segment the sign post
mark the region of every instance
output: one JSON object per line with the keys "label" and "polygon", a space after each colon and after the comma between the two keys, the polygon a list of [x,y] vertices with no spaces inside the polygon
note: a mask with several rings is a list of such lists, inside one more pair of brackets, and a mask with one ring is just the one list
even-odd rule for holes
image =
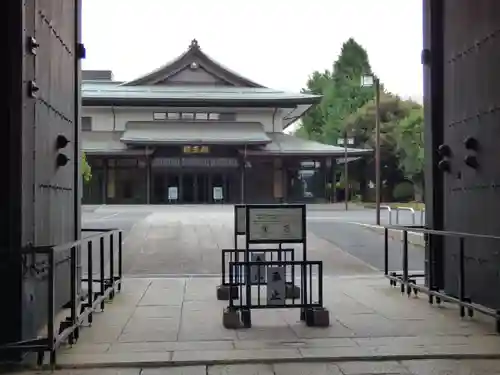
{"label": "sign post", "polygon": [[213,197],[214,201],[218,202],[223,200],[223,188],[221,187],[213,187]]}
{"label": "sign post", "polygon": [[174,186],[170,186],[169,188],[168,186],[168,199],[169,203],[171,203],[178,200],[178,187]]}

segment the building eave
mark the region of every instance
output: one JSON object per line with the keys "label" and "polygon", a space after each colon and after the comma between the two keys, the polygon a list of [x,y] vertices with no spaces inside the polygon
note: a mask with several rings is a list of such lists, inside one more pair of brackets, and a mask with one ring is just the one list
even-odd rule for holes
{"label": "building eave", "polygon": [[242,99],[236,98],[230,99],[208,98],[133,98],[113,97],[82,97],[82,106],[106,106],[145,107],[168,106],[191,107],[239,107],[292,108],[298,105],[303,105],[307,104],[311,105],[317,103],[317,99],[313,97],[304,98],[264,99],[255,98],[251,99],[246,98]]}

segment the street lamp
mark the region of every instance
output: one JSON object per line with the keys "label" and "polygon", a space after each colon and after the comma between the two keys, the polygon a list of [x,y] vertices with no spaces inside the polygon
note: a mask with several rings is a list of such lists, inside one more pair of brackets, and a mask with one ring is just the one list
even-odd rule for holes
{"label": "street lamp", "polygon": [[373,75],[363,75],[361,79],[361,87],[373,87],[375,92],[376,121],[375,129],[376,131],[376,136],[375,163],[375,167],[376,209],[376,224],[380,226],[380,214],[381,192],[381,158],[380,151],[381,147],[380,142],[380,83],[378,78]]}
{"label": "street lamp", "polygon": [[347,136],[347,132],[344,133],[344,138],[339,138],[337,141],[338,145],[344,145],[344,168],[345,172],[344,183],[345,207],[346,212],[348,210],[349,194],[348,168],[348,159],[347,161],[348,153],[348,145],[354,145],[354,139],[353,137],[349,137]]}

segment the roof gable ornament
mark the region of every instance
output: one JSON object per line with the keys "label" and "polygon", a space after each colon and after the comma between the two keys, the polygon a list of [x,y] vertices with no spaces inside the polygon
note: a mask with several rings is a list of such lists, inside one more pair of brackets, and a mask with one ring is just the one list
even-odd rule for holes
{"label": "roof gable ornament", "polygon": [[193,39],[190,44],[189,50],[190,49],[200,49],[199,44],[197,40],[198,39]]}

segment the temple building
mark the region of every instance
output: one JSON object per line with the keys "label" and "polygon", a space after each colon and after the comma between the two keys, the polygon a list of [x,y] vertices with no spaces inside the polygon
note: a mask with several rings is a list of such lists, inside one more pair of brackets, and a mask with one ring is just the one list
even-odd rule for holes
{"label": "temple building", "polygon": [[[188,50],[172,61],[152,72],[128,82],[114,81],[110,71],[83,71],[82,94],[82,147],[92,168],[93,179],[84,186],[83,204],[176,204],[229,203],[319,202],[331,200],[331,186],[337,159],[345,159],[345,148],[301,139],[285,133],[285,129],[303,116],[309,108],[321,100],[320,96],[301,93],[290,93],[268,88],[256,83],[221,65],[202,51],[195,39]],[[372,150],[348,148],[349,159],[371,154]]]}

